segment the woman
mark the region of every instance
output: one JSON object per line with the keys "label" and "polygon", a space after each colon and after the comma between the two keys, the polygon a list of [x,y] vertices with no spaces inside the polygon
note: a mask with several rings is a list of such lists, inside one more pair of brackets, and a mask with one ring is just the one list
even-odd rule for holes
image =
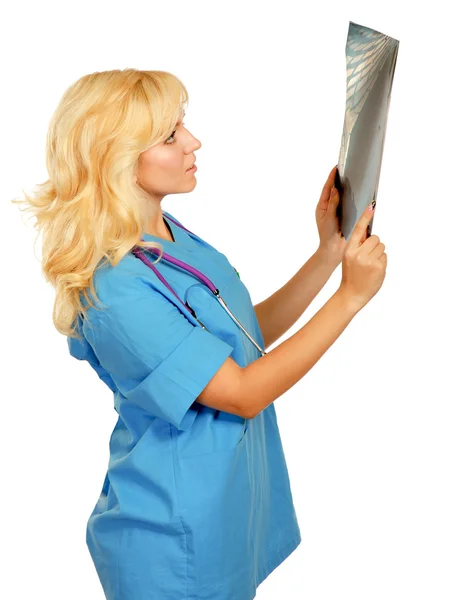
{"label": "woman", "polygon": [[[113,393],[118,419],[110,440],[110,458],[102,490],[87,523],[87,544],[107,600],[252,600],[260,583],[297,548],[301,540],[273,402],[306,374],[383,284],[387,257],[377,235],[366,239],[365,231],[373,212],[365,212],[347,245],[340,233],[335,213],[339,198],[333,184],[337,168],[332,169],[315,212],[321,246],[292,281],[266,301],[253,308],[249,292],[226,257],[160,207],[165,195],[191,191],[197,183],[192,167],[201,144],[184,126],[182,108],[189,98],[185,86],[167,72],[128,69],[94,73],[81,78],[65,92],[49,126],[47,163],[50,177],[34,198],[27,197],[43,235],[43,271],[56,290],[54,324],[67,338],[71,355],[90,364]],[[313,298],[339,263],[344,262],[340,289],[302,329],[270,352],[263,352],[297,320],[308,297],[298,293],[311,271],[318,279]],[[231,316],[197,273],[211,280],[241,326]],[[275,301],[291,295],[286,316],[272,310]],[[154,248],[198,270],[194,272],[157,256]]]}

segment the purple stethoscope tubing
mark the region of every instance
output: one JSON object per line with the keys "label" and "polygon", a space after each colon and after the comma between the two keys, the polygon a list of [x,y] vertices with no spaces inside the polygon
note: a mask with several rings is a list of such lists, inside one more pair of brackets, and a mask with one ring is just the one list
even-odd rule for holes
{"label": "purple stethoscope tubing", "polygon": [[[260,352],[262,356],[266,354],[265,350],[260,347],[257,343],[231,312],[214,284],[201,272],[190,265],[179,260],[164,252],[163,251],[161,258],[171,263],[176,265],[195,276],[207,286],[230,316]],[[189,310],[192,315],[204,329],[208,330],[200,320],[198,319],[194,310],[188,303],[183,302],[163,276],[149,259],[137,248],[133,248],[132,253],[154,271],[157,276],[160,280],[174,295],[185,308]],[[182,225],[167,215],[165,216],[178,226],[193,235],[193,233]],[[157,248],[146,249],[155,254],[161,254]]]}

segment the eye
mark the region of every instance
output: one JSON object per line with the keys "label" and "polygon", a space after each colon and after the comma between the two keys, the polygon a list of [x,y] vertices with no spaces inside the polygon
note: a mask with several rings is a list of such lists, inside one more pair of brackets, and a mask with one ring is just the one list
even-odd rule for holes
{"label": "eye", "polygon": [[[173,142],[174,144],[174,140],[171,142],[167,142],[172,138],[173,138],[177,130],[174,130],[171,135],[166,141],[166,143],[172,144]],[[181,124],[184,125],[184,123]]]}
{"label": "eye", "polygon": [[166,143],[173,143],[173,141],[171,142],[168,141],[172,138],[173,138],[174,134],[175,136],[176,130],[174,130],[171,135],[166,141]]}

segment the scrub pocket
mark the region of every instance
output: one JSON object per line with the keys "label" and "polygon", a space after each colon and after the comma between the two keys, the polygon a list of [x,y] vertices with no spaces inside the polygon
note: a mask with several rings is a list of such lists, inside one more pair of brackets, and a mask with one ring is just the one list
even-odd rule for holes
{"label": "scrub pocket", "polygon": [[[255,534],[255,508],[251,501],[252,489],[249,458],[245,437],[243,437],[235,448],[228,450],[184,458],[175,459],[176,490],[178,499],[179,513],[186,535],[186,549],[191,576],[187,586],[190,593],[214,585],[212,598],[223,596],[222,591],[231,577],[244,578],[243,572],[251,569],[251,549],[252,539]],[[208,595],[195,593],[194,597],[209,597]]]}
{"label": "scrub pocket", "polygon": [[200,404],[199,412],[189,432],[179,432],[173,429],[172,436],[175,443],[175,451],[178,459],[185,459],[209,456],[225,452],[234,452],[242,446],[248,433],[249,420],[240,416],[218,410]]}

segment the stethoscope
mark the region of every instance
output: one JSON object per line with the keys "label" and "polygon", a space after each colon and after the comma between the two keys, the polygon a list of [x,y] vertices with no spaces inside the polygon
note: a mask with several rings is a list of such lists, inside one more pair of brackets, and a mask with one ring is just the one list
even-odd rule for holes
{"label": "stethoscope", "polygon": [[[219,291],[213,283],[200,271],[178,259],[175,258],[168,254],[163,252],[161,259],[178,266],[184,270],[196,276],[203,284],[207,286],[228,314],[260,352],[263,357],[267,353],[262,349],[253,338],[232,313],[223,299],[220,295]],[[193,308],[189,305],[188,301],[184,303],[163,276],[145,255],[137,248],[133,248],[132,253],[154,271],[160,280],[189,311],[196,320],[204,329],[208,331],[207,327],[199,320]],[[193,233],[183,226],[167,215],[166,217],[178,226],[193,235]],[[158,255],[161,252],[156,248],[151,248],[146,250]]]}

